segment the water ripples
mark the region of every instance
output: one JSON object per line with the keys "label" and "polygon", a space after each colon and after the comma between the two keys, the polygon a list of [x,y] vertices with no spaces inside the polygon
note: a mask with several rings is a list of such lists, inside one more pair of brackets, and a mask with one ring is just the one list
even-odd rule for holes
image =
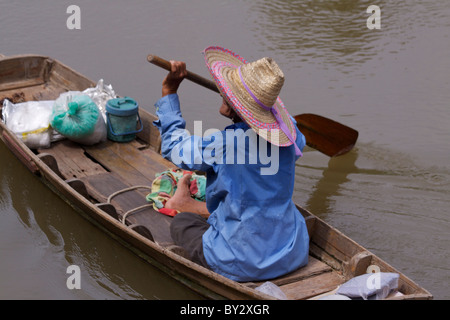
{"label": "water ripples", "polygon": [[376,3],[381,9],[381,24],[382,32],[368,29],[366,23],[370,15],[365,11],[374,1],[349,1],[345,0],[333,1],[296,1],[275,0],[271,1],[256,1],[251,6],[251,11],[253,15],[253,30],[262,47],[269,51],[276,52],[277,56],[283,56],[287,64],[300,67],[306,63],[315,63],[320,65],[324,68],[333,67],[345,73],[357,70],[359,66],[377,57],[380,52],[387,52],[394,54],[408,49],[408,43],[415,38],[412,28],[434,27],[436,19],[448,22],[442,9],[442,1],[410,1],[406,2],[380,1]]}

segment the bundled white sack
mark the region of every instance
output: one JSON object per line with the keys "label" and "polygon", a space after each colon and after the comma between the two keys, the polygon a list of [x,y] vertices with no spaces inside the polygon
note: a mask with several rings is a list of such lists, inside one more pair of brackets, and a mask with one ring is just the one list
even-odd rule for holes
{"label": "bundled white sack", "polygon": [[4,124],[9,129],[30,148],[34,149],[50,147],[51,142],[65,138],[54,131],[50,124],[50,119],[52,112],[54,101],[31,101],[15,104],[6,99],[4,99],[2,113]]}

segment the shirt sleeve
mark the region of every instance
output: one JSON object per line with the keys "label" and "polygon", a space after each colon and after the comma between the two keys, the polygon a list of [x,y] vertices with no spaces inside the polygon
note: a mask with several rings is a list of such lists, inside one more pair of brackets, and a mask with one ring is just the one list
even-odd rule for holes
{"label": "shirt sleeve", "polygon": [[206,171],[213,168],[214,164],[208,158],[204,159],[203,154],[204,150],[211,148],[211,143],[214,143],[214,139],[210,137],[203,138],[198,136],[190,135],[186,129],[186,123],[181,114],[180,107],[179,98],[177,94],[171,94],[161,98],[155,105],[156,109],[156,114],[159,119],[152,123],[159,129],[161,137],[161,150],[162,156],[181,168],[187,170],[193,170]]}

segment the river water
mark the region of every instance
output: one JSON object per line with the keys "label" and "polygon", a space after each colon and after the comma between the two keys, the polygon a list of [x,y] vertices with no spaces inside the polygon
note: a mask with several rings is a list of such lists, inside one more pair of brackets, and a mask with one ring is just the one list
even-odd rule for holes
{"label": "river water", "polygon": [[[198,0],[144,1],[59,1],[41,0],[37,2],[0,0],[0,53],[6,55],[32,53],[46,55],[59,60],[95,81],[102,79],[112,84],[117,93],[135,98],[143,109],[153,110],[153,104],[159,97],[164,71],[147,63],[146,58],[149,53],[169,59],[185,60],[191,71],[207,76],[201,52],[206,46],[219,45],[234,50],[249,60],[270,56],[276,60],[285,73],[286,81],[281,96],[291,114],[316,113],[345,124],[359,131],[358,144],[349,154],[331,159],[313,149],[307,149],[297,164],[294,200],[299,203],[386,261],[431,292],[436,299],[449,299],[450,261],[450,196],[450,4],[447,0],[381,1]],[[197,299],[197,295],[146,263],[87,221],[47,189],[16,160],[4,145],[0,143],[0,299]],[[217,113],[220,102],[217,95],[186,81],[179,90],[183,113],[191,129],[194,121],[203,121],[203,128],[222,128],[229,123]],[[82,280],[80,290],[69,290],[66,284],[68,265],[80,265]],[[381,29],[368,29],[366,22],[370,15],[366,10],[371,4],[381,7]],[[72,3],[80,7],[80,29],[69,30],[67,9]]]}

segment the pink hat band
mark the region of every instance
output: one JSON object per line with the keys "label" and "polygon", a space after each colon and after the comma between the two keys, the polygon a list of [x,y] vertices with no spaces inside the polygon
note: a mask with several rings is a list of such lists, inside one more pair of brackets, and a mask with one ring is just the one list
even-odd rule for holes
{"label": "pink hat band", "polygon": [[266,110],[271,111],[275,117],[280,127],[280,128],[288,138],[293,144],[295,147],[296,155],[298,156],[302,156],[302,152],[301,151],[297,145],[289,130],[282,119],[278,112],[276,108],[273,108],[273,106],[269,107],[265,105],[257,98],[246,84],[242,75],[241,69],[242,65],[241,67],[240,65],[238,69],[240,78],[244,87],[249,94],[254,100],[256,103]]}

